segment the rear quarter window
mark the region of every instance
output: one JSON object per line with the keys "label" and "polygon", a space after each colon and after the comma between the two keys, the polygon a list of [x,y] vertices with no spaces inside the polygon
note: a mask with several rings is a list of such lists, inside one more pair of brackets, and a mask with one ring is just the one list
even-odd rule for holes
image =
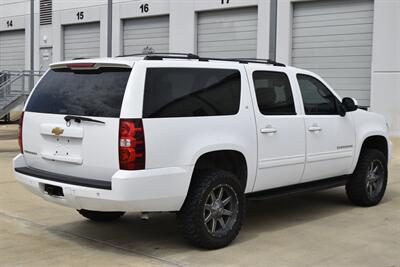
{"label": "rear quarter window", "polygon": [[241,78],[239,70],[225,69],[185,68],[147,68],[144,97],[143,118],[187,117],[194,116],[209,116],[232,115],[237,114],[240,104]]}
{"label": "rear quarter window", "polygon": [[119,117],[123,98],[131,70],[130,68],[101,68],[97,70],[93,70],[73,71],[66,68],[64,69],[57,69],[49,70],[36,87],[26,107],[26,111],[32,112],[56,114],[102,117]]}

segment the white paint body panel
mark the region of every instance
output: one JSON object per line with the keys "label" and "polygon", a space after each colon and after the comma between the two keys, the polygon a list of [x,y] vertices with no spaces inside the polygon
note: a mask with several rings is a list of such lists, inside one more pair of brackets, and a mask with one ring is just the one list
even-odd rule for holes
{"label": "white paint body panel", "polygon": [[[25,152],[24,157],[28,166],[38,169],[42,169],[50,172],[69,175],[78,177],[109,181],[114,173],[119,169],[118,146],[118,138],[119,118],[95,118],[105,122],[105,124],[91,123],[79,123],[72,122],[70,127],[66,127],[64,119],[65,115],[59,115],[25,112],[24,117],[24,128],[23,132],[24,148]],[[61,127],[65,131],[60,137],[50,133],[52,128]],[[98,153],[103,150],[105,153]]]}
{"label": "white paint body panel", "polygon": [[[303,73],[320,78],[311,72],[289,67],[278,67],[261,64],[241,64],[234,62],[199,62],[195,60],[179,60],[147,61],[130,57],[111,59],[91,59],[86,62],[108,65],[133,67],[127,86],[121,110],[120,118],[142,118],[143,100],[146,68],[153,67],[236,69],[241,73],[241,97],[239,110],[236,115],[228,116],[143,119],[146,147],[146,169],[138,171],[121,171],[118,166],[118,118],[98,118],[106,122],[106,126],[94,124],[77,126],[66,134],[78,142],[87,142],[85,146],[78,146],[83,150],[68,162],[64,161],[50,161],[39,155],[35,156],[27,154],[17,156],[14,160],[14,167],[30,166],[47,171],[65,174],[78,177],[111,181],[112,190],[105,190],[43,180],[15,172],[18,181],[34,193],[50,201],[77,209],[135,211],[175,211],[180,209],[186,197],[196,161],[207,152],[223,150],[234,150],[243,154],[247,165],[247,181],[245,192],[247,193],[340,175],[353,173],[363,141],[369,136],[378,135],[387,137],[386,123],[382,116],[361,110],[347,113],[345,117],[315,116],[306,116],[296,78],[296,73]],[[297,116],[262,116],[258,110],[251,73],[256,70],[280,71],[287,74],[291,83]],[[55,137],[49,135],[49,127],[63,124],[63,116],[26,112],[23,130],[24,149],[33,152],[44,153],[53,146],[46,145],[46,137]],[[66,197],[51,197],[45,194],[43,189],[44,183],[62,186]],[[323,129],[322,134],[312,136],[306,129],[317,120]],[[276,134],[263,134],[259,131],[269,124],[277,129]],[[338,150],[337,146],[350,144],[354,146],[349,150]],[[76,162],[79,156],[83,159],[82,165]],[[55,67],[66,62],[52,65]]]}
{"label": "white paint body panel", "polygon": [[[355,141],[355,128],[352,117],[352,112],[348,113],[343,118],[339,115],[306,115],[303,107],[303,117],[305,126],[306,144],[306,164],[302,179],[302,182],[308,182],[320,179],[349,174],[352,164],[354,156]],[[293,75],[304,74],[311,76],[319,80],[329,89],[333,91],[327,83],[319,76],[307,71],[293,69],[294,71]],[[297,80],[293,84],[299,92],[300,90]],[[319,130],[314,132],[316,126]],[[302,97],[298,98],[302,103]],[[335,92],[335,96],[339,98]]]}
{"label": "white paint body panel", "polygon": [[[254,191],[269,189],[298,183],[301,179],[304,168],[305,156],[305,141],[304,118],[298,114],[302,112],[299,103],[295,103],[297,115],[263,115],[259,110],[256,97],[254,85],[251,78],[254,71],[269,71],[286,73],[286,68],[278,68],[268,65],[250,64],[247,68],[247,74],[251,81],[249,85],[253,100],[254,111],[257,123],[256,127],[258,146],[258,164],[256,180],[254,187]],[[262,129],[275,129],[276,133],[263,133]],[[291,80],[291,74],[287,73],[289,80]]]}

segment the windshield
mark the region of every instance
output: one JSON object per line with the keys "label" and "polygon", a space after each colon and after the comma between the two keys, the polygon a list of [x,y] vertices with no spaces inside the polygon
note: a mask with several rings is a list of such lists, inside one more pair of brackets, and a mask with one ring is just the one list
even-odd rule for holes
{"label": "windshield", "polygon": [[130,68],[102,68],[95,70],[80,70],[78,71],[65,68],[61,69],[55,69],[49,70],[36,87],[26,107],[26,111],[32,112],[56,114],[102,117],[119,117],[123,98],[126,86],[131,70]]}

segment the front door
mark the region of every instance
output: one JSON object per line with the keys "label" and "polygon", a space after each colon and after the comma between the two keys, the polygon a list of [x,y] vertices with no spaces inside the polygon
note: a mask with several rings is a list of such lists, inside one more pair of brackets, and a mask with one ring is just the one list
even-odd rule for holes
{"label": "front door", "polygon": [[343,117],[339,115],[338,109],[339,101],[336,97],[320,80],[315,77],[303,74],[297,74],[298,82],[302,96],[305,113],[306,137],[307,148],[306,159],[306,165],[302,181],[305,182],[347,174],[351,167],[354,155],[355,137],[355,132],[350,113],[348,113]]}
{"label": "front door", "polygon": [[254,191],[258,191],[298,183],[301,178],[303,172],[305,160],[305,140],[304,119],[297,115],[291,86],[287,75],[283,72],[254,70],[248,73],[253,79],[253,88],[252,92],[254,101],[258,140],[258,168]]}

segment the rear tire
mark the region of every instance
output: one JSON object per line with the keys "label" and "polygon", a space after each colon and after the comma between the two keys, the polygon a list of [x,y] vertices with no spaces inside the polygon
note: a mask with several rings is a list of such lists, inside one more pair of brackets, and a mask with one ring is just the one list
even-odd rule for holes
{"label": "rear tire", "polygon": [[179,227],[185,239],[195,246],[208,249],[216,249],[224,247],[230,244],[237,236],[241,228],[245,212],[245,202],[244,191],[236,176],[226,171],[210,171],[199,174],[195,176],[182,209],[178,212],[177,217]]}
{"label": "rear tire", "polygon": [[376,149],[365,149],[361,154],[356,168],[352,176],[346,185],[346,192],[349,199],[355,205],[367,207],[377,205],[383,197],[386,189],[388,172],[387,169],[387,161],[383,153]]}
{"label": "rear tire", "polygon": [[124,212],[109,212],[95,211],[80,209],[82,210],[77,210],[82,216],[90,220],[98,222],[109,222],[114,221],[118,219],[126,213]]}

